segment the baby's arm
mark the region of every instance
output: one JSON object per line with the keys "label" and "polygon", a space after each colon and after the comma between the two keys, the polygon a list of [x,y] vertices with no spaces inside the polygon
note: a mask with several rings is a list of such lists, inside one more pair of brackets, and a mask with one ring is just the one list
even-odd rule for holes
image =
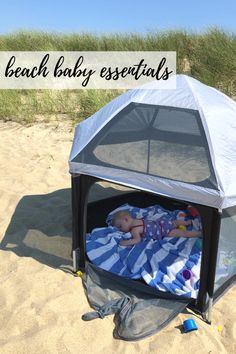
{"label": "baby's arm", "polygon": [[138,244],[141,240],[142,229],[136,228],[138,229],[136,229],[131,232],[132,236],[132,238],[128,240],[121,240],[120,243],[121,246],[128,246]]}

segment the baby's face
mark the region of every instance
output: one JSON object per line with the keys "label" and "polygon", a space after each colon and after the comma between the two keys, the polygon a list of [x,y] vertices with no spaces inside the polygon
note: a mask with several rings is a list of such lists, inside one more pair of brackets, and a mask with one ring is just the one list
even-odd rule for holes
{"label": "baby's face", "polygon": [[129,232],[132,224],[132,217],[128,215],[127,216],[123,216],[117,220],[115,226],[120,230],[124,232]]}

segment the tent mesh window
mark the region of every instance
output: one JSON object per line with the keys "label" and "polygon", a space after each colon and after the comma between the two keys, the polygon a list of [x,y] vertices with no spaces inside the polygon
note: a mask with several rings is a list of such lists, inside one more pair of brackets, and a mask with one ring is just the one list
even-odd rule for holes
{"label": "tent mesh window", "polygon": [[225,209],[222,213],[221,226],[219,241],[218,253],[217,260],[215,282],[215,291],[234,276],[236,275],[236,214],[236,206]]}
{"label": "tent mesh window", "polygon": [[114,117],[92,140],[87,146],[73,161],[84,163],[129,170],[166,178],[199,185],[212,188],[216,187],[216,181],[211,163],[207,140],[203,129],[198,111],[193,110],[136,103],[131,103]]}

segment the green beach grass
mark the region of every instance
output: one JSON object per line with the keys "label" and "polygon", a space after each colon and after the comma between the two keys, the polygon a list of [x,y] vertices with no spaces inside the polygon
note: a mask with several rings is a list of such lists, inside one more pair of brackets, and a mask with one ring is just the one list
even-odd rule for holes
{"label": "green beach grass", "polygon": [[[143,35],[139,34],[118,34],[96,35],[88,33],[62,34],[53,33],[24,31],[0,36],[0,51],[6,51],[123,51],[127,50],[144,51],[177,51],[177,73],[186,72],[206,84],[217,88],[235,99],[236,95],[236,35],[219,29],[210,29],[204,33],[191,33],[183,31],[151,32]],[[29,124],[38,121],[49,121],[61,118],[71,120],[76,123],[88,117],[122,92],[115,90],[0,90],[0,119],[7,121],[16,121],[23,124]]]}

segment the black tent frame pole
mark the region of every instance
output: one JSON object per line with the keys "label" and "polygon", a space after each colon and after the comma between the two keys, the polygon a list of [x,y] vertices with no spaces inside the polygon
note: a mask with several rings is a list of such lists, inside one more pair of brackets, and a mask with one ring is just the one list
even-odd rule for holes
{"label": "black tent frame pole", "polygon": [[[94,177],[89,176],[85,175],[72,175],[71,181],[72,189],[72,247],[73,257],[74,271],[85,268],[85,254],[86,256],[85,247],[85,237],[87,230],[87,213],[88,193],[91,186],[98,180]],[[78,257],[78,263],[77,260],[77,255]]]}
{"label": "black tent frame pole", "polygon": [[214,293],[215,277],[216,272],[217,258],[219,242],[220,233],[221,221],[222,214],[221,211],[214,209],[213,214],[213,226],[214,224],[211,234],[211,248],[209,264],[209,269],[207,283],[207,292],[209,297],[208,310],[208,315],[207,319],[208,323],[211,323],[212,312],[213,300]]}
{"label": "black tent frame pole", "polygon": [[78,223],[79,215],[79,197],[78,199],[79,194],[79,190],[80,184],[79,185],[80,175],[74,176],[72,174],[71,179],[71,187],[72,207],[72,251],[79,248],[79,240],[78,236],[79,222]]}

